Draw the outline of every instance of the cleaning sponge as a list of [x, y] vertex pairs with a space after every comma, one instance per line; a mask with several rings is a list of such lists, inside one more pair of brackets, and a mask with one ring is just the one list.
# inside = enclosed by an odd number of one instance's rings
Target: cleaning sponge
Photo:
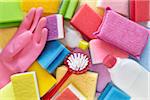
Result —
[[14, 96], [15, 96], [15, 100], [40, 100], [39, 92], [38, 91], [38, 87], [37, 83], [36, 76], [35, 72], [28, 72], [26, 73], [16, 74], [12, 76], [11, 77], [12, 84], [13, 88]]
[[0, 28], [4, 28], [8, 27], [19, 26], [19, 25], [21, 22], [23, 18], [23, 12], [21, 10], [20, 5], [19, 7], [20, 1], [18, 0], [0, 0], [0, 13], [1, 11], [0, 18]]

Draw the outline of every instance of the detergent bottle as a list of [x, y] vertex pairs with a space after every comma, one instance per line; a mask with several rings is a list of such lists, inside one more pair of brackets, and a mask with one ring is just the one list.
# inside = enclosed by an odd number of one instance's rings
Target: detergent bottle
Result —
[[139, 64], [135, 61], [131, 59], [123, 58], [125, 59], [120, 58], [117, 58], [113, 56], [109, 55], [105, 57], [103, 61], [103, 64], [109, 68], [109, 70], [111, 77], [113, 83], [129, 95], [130, 95], [132, 100], [150, 100], [150, 82], [150, 76], [149, 72], [145, 69]]

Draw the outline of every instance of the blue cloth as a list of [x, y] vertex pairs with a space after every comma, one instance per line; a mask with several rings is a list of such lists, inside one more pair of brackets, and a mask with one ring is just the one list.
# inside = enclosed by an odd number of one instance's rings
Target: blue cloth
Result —
[[47, 42], [45, 47], [41, 55], [39, 56], [38, 61], [39, 64], [50, 73], [54, 72], [55, 69], [63, 62], [65, 58], [70, 52], [67, 48], [66, 48], [58, 41], [51, 41]]
[[129, 96], [124, 92], [117, 87], [111, 83], [109, 83], [104, 90], [100, 96], [99, 96], [98, 100], [130, 100], [130, 96]]
[[139, 62], [143, 67], [149, 71], [150, 71], [150, 36], [148, 42], [148, 43], [144, 50], [144, 51], [141, 56]]

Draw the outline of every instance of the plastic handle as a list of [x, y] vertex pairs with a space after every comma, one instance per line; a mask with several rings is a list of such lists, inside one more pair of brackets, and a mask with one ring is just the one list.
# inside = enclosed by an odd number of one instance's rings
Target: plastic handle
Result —
[[50, 100], [55, 94], [64, 83], [70, 76], [72, 73], [72, 72], [68, 70], [66, 73], [56, 86], [41, 99], [44, 100]]

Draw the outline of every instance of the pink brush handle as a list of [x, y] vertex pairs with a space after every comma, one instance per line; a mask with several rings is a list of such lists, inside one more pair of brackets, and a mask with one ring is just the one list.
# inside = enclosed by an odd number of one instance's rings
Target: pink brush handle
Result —
[[63, 84], [70, 76], [72, 73], [72, 72], [68, 70], [66, 73], [56, 86], [41, 99], [44, 100], [50, 100], [55, 94]]

